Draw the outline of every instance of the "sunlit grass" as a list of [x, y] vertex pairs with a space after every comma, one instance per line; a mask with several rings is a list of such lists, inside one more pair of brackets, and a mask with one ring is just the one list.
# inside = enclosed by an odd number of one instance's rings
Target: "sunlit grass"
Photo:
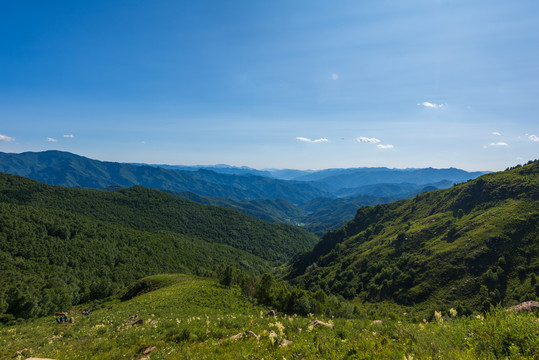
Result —
[[[151, 359], [407, 359], [494, 359], [498, 358], [523, 359], [537, 359], [539, 355], [539, 320], [536, 315], [516, 314], [499, 309], [483, 316], [460, 317], [453, 309], [437, 309], [432, 321], [422, 320], [413, 321], [404, 316], [379, 317], [380, 322], [361, 315], [355, 319], [343, 319], [279, 314], [276, 318], [265, 316], [266, 310], [240, 294], [238, 289], [226, 289], [212, 280], [184, 275], [163, 275], [152, 278], [153, 283], [161, 283], [165, 286], [127, 301], [106, 303], [86, 317], [80, 314], [81, 307], [73, 308], [70, 315], [75, 318], [75, 324], [56, 324], [52, 316], [15, 326], [0, 327], [0, 359], [25, 359], [29, 357], [44, 357], [56, 359], [99, 359], [142, 358], [149, 355]], [[331, 324], [333, 328], [311, 325], [315, 318]], [[137, 319], [143, 319], [143, 324], [134, 324]]]

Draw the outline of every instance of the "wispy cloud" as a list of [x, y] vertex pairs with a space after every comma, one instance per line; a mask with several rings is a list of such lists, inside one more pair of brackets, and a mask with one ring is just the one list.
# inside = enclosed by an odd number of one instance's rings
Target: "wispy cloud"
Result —
[[72, 134], [67, 134], [62, 136], [65, 138], [72, 138], [76, 137]]
[[367, 143], [378, 143], [382, 141], [378, 139], [373, 137], [374, 138], [370, 138], [361, 136], [356, 139], [358, 142]]
[[4, 141], [8, 142], [13, 141], [16, 139], [2, 134], [0, 134], [0, 141]]
[[315, 143], [328, 142], [329, 140], [325, 138], [315, 139], [317, 140], [312, 140], [308, 138], [302, 137], [296, 137], [297, 140], [305, 142]]
[[389, 144], [386, 145], [380, 144], [376, 146], [381, 149], [393, 149], [394, 147], [393, 145]]
[[492, 135], [501, 136], [501, 133], [497, 132], [492, 132]]
[[539, 137], [533, 134], [529, 135], [529, 140], [533, 141], [534, 142], [539, 142]]
[[48, 142], [57, 142], [57, 139], [56, 139], [49, 137], [46, 139]]
[[444, 107], [444, 104], [436, 104], [429, 102], [422, 102], [417, 104], [418, 106], [422, 106], [430, 108], [440, 108]]
[[504, 142], [492, 142], [487, 146], [508, 146], [508, 143]]

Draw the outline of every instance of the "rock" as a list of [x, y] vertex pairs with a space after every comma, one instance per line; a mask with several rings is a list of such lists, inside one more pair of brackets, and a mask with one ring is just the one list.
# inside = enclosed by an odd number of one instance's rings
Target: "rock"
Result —
[[530, 312], [539, 311], [539, 302], [535, 301], [527, 301], [509, 308], [505, 311], [510, 311], [517, 312], [526, 311]]
[[284, 339], [281, 344], [280, 347], [285, 347], [293, 343], [291, 342], [293, 341], [290, 341], [286, 339]]
[[151, 346], [147, 348], [143, 351], [143, 355], [147, 355], [154, 351], [157, 347], [155, 346]]
[[237, 334], [232, 336], [227, 339], [228, 340], [236, 340], [242, 337], [243, 337], [243, 333], [239, 333]]
[[248, 331], [247, 334], [248, 335], [254, 337], [258, 339], [259, 337], [257, 334], [252, 331]]
[[323, 326], [330, 328], [333, 328], [333, 324], [326, 323], [318, 320], [316, 320], [309, 324], [315, 327], [320, 325]]

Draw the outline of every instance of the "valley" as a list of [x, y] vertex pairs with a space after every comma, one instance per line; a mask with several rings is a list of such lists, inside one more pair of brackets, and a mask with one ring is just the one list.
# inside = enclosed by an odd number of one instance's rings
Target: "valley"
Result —
[[[448, 169], [454, 176], [450, 182], [447, 172], [430, 169], [404, 171], [403, 182], [423, 178], [422, 184], [410, 182], [367, 184], [396, 176], [388, 169], [358, 169], [323, 171], [332, 174], [293, 173], [306, 180], [288, 180], [237, 173], [228, 166], [225, 174], [209, 169], [175, 170], [151, 166], [104, 163], [64, 153], [30, 154], [25, 161], [4, 160], [1, 168], [18, 174], [0, 173], [0, 341], [4, 344], [0, 357], [101, 358], [283, 358], [432, 358], [437, 356], [466, 359], [507, 357], [532, 358], [539, 352], [537, 314], [506, 312], [507, 308], [523, 302], [539, 300], [539, 160], [501, 172], [478, 175]], [[74, 322], [56, 324], [59, 312], [67, 312]], [[499, 330], [495, 337], [490, 331], [494, 323]], [[83, 309], [91, 309], [91, 315], [80, 315]], [[270, 309], [278, 316], [264, 316]], [[52, 155], [54, 160], [38, 159]]]

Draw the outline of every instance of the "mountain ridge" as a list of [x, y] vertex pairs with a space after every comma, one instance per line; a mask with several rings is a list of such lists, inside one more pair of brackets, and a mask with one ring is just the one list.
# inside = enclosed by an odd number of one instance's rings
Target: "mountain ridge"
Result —
[[352, 298], [358, 297], [365, 301], [391, 301], [402, 305], [441, 306], [459, 306], [466, 311], [486, 309], [492, 304], [501, 302], [506, 305], [539, 297], [539, 286], [535, 285], [532, 274], [539, 273], [539, 161], [502, 172], [488, 174], [450, 188], [421, 194], [412, 199], [358, 209], [355, 218], [339, 229], [326, 233], [312, 250], [300, 255], [293, 261], [287, 278], [314, 291], [318, 289]]

